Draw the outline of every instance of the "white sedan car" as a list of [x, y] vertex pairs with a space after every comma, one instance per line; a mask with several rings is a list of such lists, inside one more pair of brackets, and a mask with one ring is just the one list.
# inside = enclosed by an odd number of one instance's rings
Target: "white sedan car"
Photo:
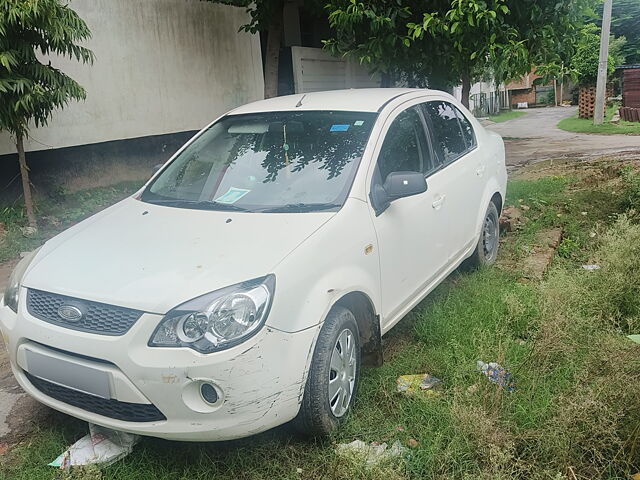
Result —
[[460, 264], [487, 265], [496, 261], [500, 215], [507, 185], [503, 139], [485, 130], [451, 95], [437, 91], [410, 89], [366, 89], [313, 93], [260, 101], [235, 109], [207, 126], [170, 159], [139, 192], [58, 235], [21, 261], [14, 272], [0, 308], [0, 324], [15, 377], [24, 390], [44, 404], [78, 418], [118, 430], [171, 439], [192, 441], [233, 439], [257, 433], [290, 421], [310, 435], [327, 435], [346, 418], [356, 394], [361, 365], [381, 363], [380, 338]]

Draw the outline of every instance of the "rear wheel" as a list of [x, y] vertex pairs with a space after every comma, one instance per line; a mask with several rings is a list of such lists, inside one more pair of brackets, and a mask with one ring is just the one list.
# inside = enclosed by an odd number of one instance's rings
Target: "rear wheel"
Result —
[[311, 436], [327, 436], [343, 422], [350, 410], [358, 385], [360, 369], [360, 347], [358, 327], [354, 315], [350, 310], [340, 307], [334, 307], [327, 317], [321, 330], [316, 344], [312, 361], [299, 414], [294, 421], [294, 425], [301, 433]]
[[488, 208], [483, 221], [482, 229], [478, 243], [471, 257], [465, 260], [462, 265], [463, 269], [471, 269], [483, 266], [489, 266], [494, 264], [497, 258], [499, 243], [499, 214], [495, 204], [491, 202]]

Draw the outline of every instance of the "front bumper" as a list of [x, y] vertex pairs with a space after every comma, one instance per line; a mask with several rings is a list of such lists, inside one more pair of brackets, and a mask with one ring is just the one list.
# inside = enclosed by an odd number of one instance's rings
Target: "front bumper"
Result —
[[[318, 327], [291, 334], [265, 327], [247, 342], [225, 351], [204, 355], [188, 349], [147, 347], [147, 343], [162, 316], [145, 313], [126, 334], [116, 337], [75, 331], [38, 320], [27, 312], [23, 290], [17, 315], [0, 302], [0, 325], [15, 377], [24, 390], [39, 401], [57, 410], [92, 423], [123, 431], [175, 440], [196, 441], [230, 440], [255, 434], [292, 420], [298, 412]], [[96, 397], [81, 397], [92, 391], [89, 385], [83, 389], [83, 374], [68, 376], [58, 370], [71, 370], [79, 368], [87, 379], [99, 376], [107, 379], [109, 401], [119, 407], [128, 403], [144, 409], [155, 407], [162, 415], [151, 421], [132, 421], [118, 419], [116, 413], [100, 414], [84, 400], [93, 399], [100, 403]], [[30, 365], [35, 369], [35, 360], [48, 365], [47, 385], [62, 389], [67, 394], [77, 392], [80, 400], [69, 403], [58, 399], [29, 373]], [[220, 396], [214, 404], [205, 403], [200, 394], [200, 385], [205, 382], [213, 384]]]

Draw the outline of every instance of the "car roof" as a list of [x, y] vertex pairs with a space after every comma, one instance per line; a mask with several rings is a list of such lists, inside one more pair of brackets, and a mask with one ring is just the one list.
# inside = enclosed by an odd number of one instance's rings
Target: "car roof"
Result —
[[284, 96], [253, 102], [232, 110], [229, 114], [240, 114], [275, 111], [308, 111], [312, 110], [374, 112], [380, 111], [383, 106], [400, 96], [416, 93], [444, 93], [425, 89], [403, 88], [364, 88], [362, 89], [353, 89], [313, 92]]

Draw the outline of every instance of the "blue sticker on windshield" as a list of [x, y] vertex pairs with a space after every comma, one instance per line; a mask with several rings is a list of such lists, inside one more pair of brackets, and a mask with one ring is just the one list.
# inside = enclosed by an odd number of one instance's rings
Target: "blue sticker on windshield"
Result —
[[231, 187], [226, 193], [219, 197], [215, 199], [216, 202], [226, 204], [233, 204], [239, 200], [252, 190]]
[[344, 132], [349, 130], [350, 126], [351, 125], [345, 124], [335, 124], [331, 126], [330, 131], [331, 132]]

